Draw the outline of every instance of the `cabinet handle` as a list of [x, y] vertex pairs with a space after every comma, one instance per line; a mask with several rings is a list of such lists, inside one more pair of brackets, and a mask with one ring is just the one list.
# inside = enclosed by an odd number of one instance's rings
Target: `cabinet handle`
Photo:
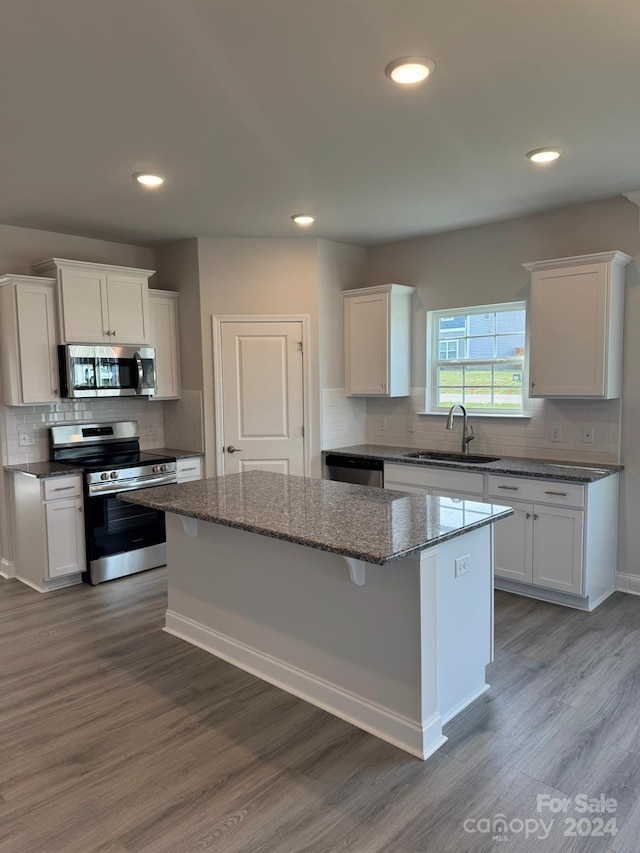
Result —
[[116, 336], [116, 331], [114, 330], [109, 333], [113, 336]]
[[105, 330], [104, 333], [105, 336], [111, 336], [112, 333], [109, 330]]
[[57, 492], [61, 491], [72, 490], [76, 488], [75, 486], [68, 486], [64, 487], [56, 487], [52, 490]]
[[558, 496], [568, 496], [567, 492], [560, 491], [556, 491], [548, 490], [550, 491], [545, 491], [545, 494], [549, 495]]
[[532, 379], [531, 383], [531, 387], [534, 388], [536, 384]]
[[192, 467], [182, 468], [179, 470], [179, 473], [185, 473], [183, 472], [193, 471], [197, 470], [197, 467], [195, 466]]
[[534, 513], [533, 518], [535, 520], [537, 520], [539, 516], [537, 516], [539, 515]]
[[530, 519], [531, 517], [531, 513], [527, 512], [526, 515], [526, 519]]
[[81, 506], [78, 507], [78, 512], [81, 513], [83, 512], [83, 510]]
[[498, 488], [500, 489], [518, 491], [520, 487], [516, 487], [507, 485], [499, 485]]

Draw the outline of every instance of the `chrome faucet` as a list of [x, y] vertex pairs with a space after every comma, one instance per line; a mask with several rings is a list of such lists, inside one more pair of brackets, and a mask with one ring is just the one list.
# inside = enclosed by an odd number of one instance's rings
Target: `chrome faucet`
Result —
[[450, 408], [446, 424], [446, 429], [453, 430], [455, 409], [460, 408], [463, 414], [463, 421], [462, 444], [461, 450], [462, 454], [468, 455], [469, 451], [469, 444], [475, 437], [473, 427], [472, 425], [468, 425], [468, 419], [467, 412], [464, 406], [460, 404], [455, 404]]

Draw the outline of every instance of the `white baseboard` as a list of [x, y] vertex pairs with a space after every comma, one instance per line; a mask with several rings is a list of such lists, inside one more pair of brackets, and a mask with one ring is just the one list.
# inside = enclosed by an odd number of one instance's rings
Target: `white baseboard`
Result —
[[15, 567], [13, 562], [5, 558], [0, 558], [0, 576], [6, 579], [10, 579], [15, 577]]
[[616, 590], [622, 592], [635, 595], [640, 595], [640, 576], [617, 572], [616, 573]]
[[442, 735], [442, 718], [436, 713], [420, 724], [313, 675], [171, 611], [167, 611], [165, 631], [211, 653], [256, 676], [422, 759], [428, 758], [448, 739]]
[[58, 578], [43, 580], [42, 584], [40, 585], [33, 581], [16, 574], [15, 578], [31, 588], [42, 594], [82, 583], [82, 573], [75, 573]]
[[450, 721], [473, 702], [489, 690], [491, 685], [485, 684], [478, 689], [474, 691], [452, 709], [442, 715], [442, 721], [443, 725]]

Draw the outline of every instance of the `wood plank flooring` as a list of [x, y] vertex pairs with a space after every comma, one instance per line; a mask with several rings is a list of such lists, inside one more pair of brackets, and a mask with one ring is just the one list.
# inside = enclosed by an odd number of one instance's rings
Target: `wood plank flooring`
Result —
[[[487, 675], [493, 689], [446, 727], [447, 745], [425, 763], [163, 632], [166, 579], [161, 569], [93, 588], [86, 585], [42, 596], [16, 581], [0, 580], [0, 853], [333, 853], [441, 853], [613, 851], [640, 852], [640, 598], [616, 594], [592, 615], [503, 593], [496, 595], [496, 660]], [[618, 835], [565, 837], [565, 818], [583, 814], [536, 812], [537, 796], [573, 797], [578, 794], [616, 798]], [[504, 839], [464, 829], [483, 827], [480, 820], [502, 813], [513, 826]], [[518, 821], [555, 819], [547, 839], [521, 831]]]

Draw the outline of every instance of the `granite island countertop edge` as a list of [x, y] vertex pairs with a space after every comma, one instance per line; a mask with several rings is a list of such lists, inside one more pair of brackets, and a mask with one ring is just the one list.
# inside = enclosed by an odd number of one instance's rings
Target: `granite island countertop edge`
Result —
[[[206, 485], [241, 475], [228, 475], [195, 482], [164, 486], [121, 493], [118, 497], [121, 501], [147, 506], [169, 513], [209, 523], [216, 524], [285, 541], [378, 565], [387, 565], [448, 540], [460, 536], [513, 514], [513, 508], [499, 504], [485, 504], [481, 501], [467, 501], [486, 506], [488, 511], [484, 517], [451, 530], [444, 530], [419, 541], [412, 542], [410, 546], [383, 553], [370, 551], [365, 548], [343, 544], [339, 546], [324, 538], [306, 536], [300, 531], [295, 533], [257, 523], [229, 517], [194, 506], [194, 499]], [[316, 481], [332, 488], [364, 490], [359, 493], [384, 491], [367, 487], [333, 483], [323, 480]], [[448, 500], [434, 496], [426, 497], [395, 490], [394, 495], [401, 495], [407, 498], [432, 501]], [[278, 477], [285, 476], [289, 479], [314, 482], [308, 478], [269, 474]], [[263, 472], [247, 472], [254, 476]], [[167, 499], [168, 489], [172, 497]]]

